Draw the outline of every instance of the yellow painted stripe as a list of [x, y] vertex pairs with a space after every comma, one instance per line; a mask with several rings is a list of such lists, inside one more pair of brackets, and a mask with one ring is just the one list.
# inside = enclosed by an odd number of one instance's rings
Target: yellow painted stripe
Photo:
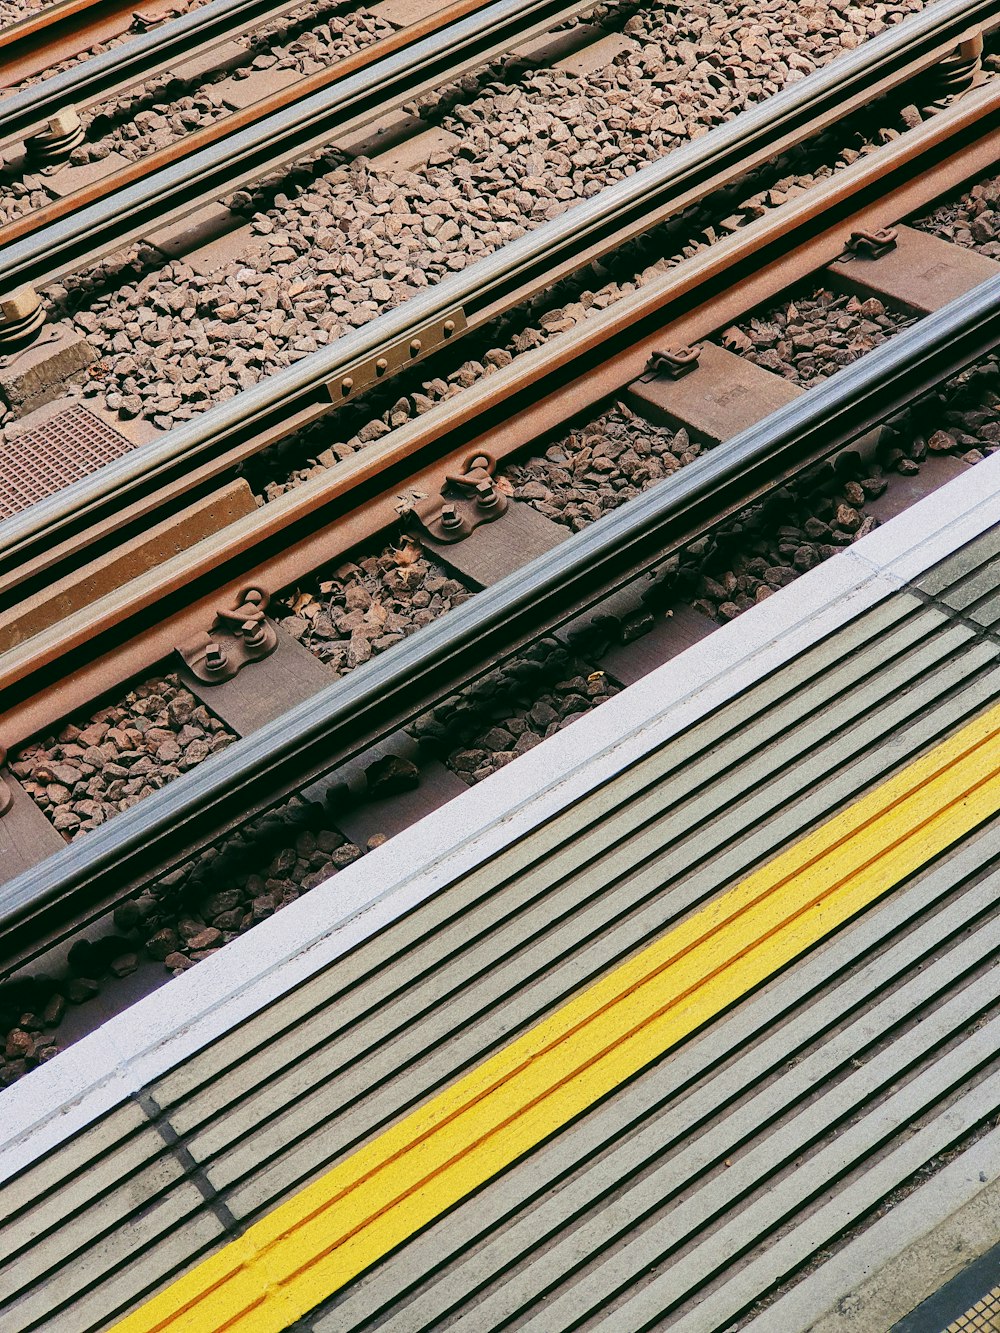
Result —
[[996, 707], [712, 902], [328, 1172], [118, 1324], [116, 1333], [223, 1333], [279, 1333], [424, 1226], [779, 969], [1000, 809], [1000, 707]]

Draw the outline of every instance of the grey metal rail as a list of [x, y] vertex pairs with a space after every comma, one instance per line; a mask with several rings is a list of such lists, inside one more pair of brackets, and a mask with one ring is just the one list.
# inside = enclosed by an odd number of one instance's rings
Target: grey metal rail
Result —
[[[263, 421], [293, 412], [350, 366], [409, 339], [430, 321], [460, 306], [468, 313], [587, 248], [669, 200], [708, 190], [715, 176], [758, 152], [806, 135], [818, 116], [832, 115], [850, 99], [903, 78], [916, 59], [927, 58], [952, 43], [973, 24], [996, 18], [996, 0], [942, 0], [748, 111], [567, 210], [563, 214], [308, 357], [23, 512], [0, 523], [0, 562], [22, 558], [35, 538], [51, 543], [107, 506], [125, 504], [132, 497], [258, 429]], [[184, 193], [187, 182], [217, 171], [203, 153], [14, 245], [0, 255], [0, 289], [59, 257], [88, 242], [97, 229], [113, 227], [107, 210], [147, 210], [161, 184], [166, 199]], [[429, 59], [431, 38], [336, 87], [345, 112], [371, 94], [366, 85], [377, 69], [383, 73]], [[523, 16], [540, 3], [503, 2], [448, 30], [451, 41], [465, 41], [498, 10]], [[325, 92], [273, 119], [314, 125], [331, 94]], [[254, 127], [225, 141], [226, 154], [236, 158], [241, 144], [251, 156], [263, 127]]]
[[53, 114], [70, 105], [78, 110], [90, 105], [112, 91], [123, 90], [142, 79], [169, 69], [171, 64], [189, 60], [201, 47], [246, 33], [251, 26], [275, 18], [296, 8], [294, 1], [276, 6], [263, 0], [212, 0], [206, 5], [4, 99], [0, 99], [0, 141], [27, 136], [41, 128]]
[[793, 471], [831, 453], [897, 411], [923, 389], [946, 378], [995, 347], [1000, 337], [1000, 279], [993, 279], [925, 319], [785, 407], [417, 633], [144, 801], [0, 888], [0, 972], [37, 955], [41, 947], [102, 914], [129, 887], [180, 861], [219, 832], [278, 800], [400, 726], [471, 675], [487, 670], [529, 641], [570, 620], [756, 496], [776, 487]]
[[0, 250], [0, 292], [53, 280], [114, 251], [153, 228], [177, 221], [196, 209], [322, 148], [346, 124], [373, 118], [538, 31], [549, 28], [592, 4], [594, 0], [495, 0], [477, 12], [318, 91], [118, 190], [66, 217], [43, 226]]

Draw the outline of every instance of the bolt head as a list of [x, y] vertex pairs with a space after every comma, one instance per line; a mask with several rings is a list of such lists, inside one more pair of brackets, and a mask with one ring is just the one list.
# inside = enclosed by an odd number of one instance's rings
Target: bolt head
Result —
[[10, 322], [24, 319], [35, 313], [42, 302], [32, 286], [25, 285], [16, 289], [8, 296], [0, 300], [0, 310], [5, 321]]

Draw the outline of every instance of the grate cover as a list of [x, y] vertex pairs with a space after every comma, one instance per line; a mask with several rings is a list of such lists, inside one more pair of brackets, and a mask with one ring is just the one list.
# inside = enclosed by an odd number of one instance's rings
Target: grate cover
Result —
[[7, 517], [60, 490], [135, 448], [133, 443], [87, 409], [78, 404], [52, 417], [38, 428], [26, 432], [0, 446], [0, 517]]

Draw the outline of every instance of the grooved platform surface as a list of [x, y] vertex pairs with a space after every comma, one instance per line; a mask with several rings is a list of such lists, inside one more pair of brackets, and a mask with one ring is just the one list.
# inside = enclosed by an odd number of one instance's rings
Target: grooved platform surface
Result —
[[996, 591], [1000, 534], [996, 527], [909, 582], [885, 579], [879, 595], [683, 728], [664, 734], [590, 786], [568, 789], [501, 851], [474, 857], [377, 929], [363, 920], [350, 945], [146, 1080], [0, 1187], [0, 1328], [273, 1333], [293, 1326], [317, 1333], [467, 1329], [720, 1331], [766, 1319], [772, 1302], [802, 1289], [838, 1248], [933, 1179], [1000, 1114], [1000, 637], [977, 612]]

